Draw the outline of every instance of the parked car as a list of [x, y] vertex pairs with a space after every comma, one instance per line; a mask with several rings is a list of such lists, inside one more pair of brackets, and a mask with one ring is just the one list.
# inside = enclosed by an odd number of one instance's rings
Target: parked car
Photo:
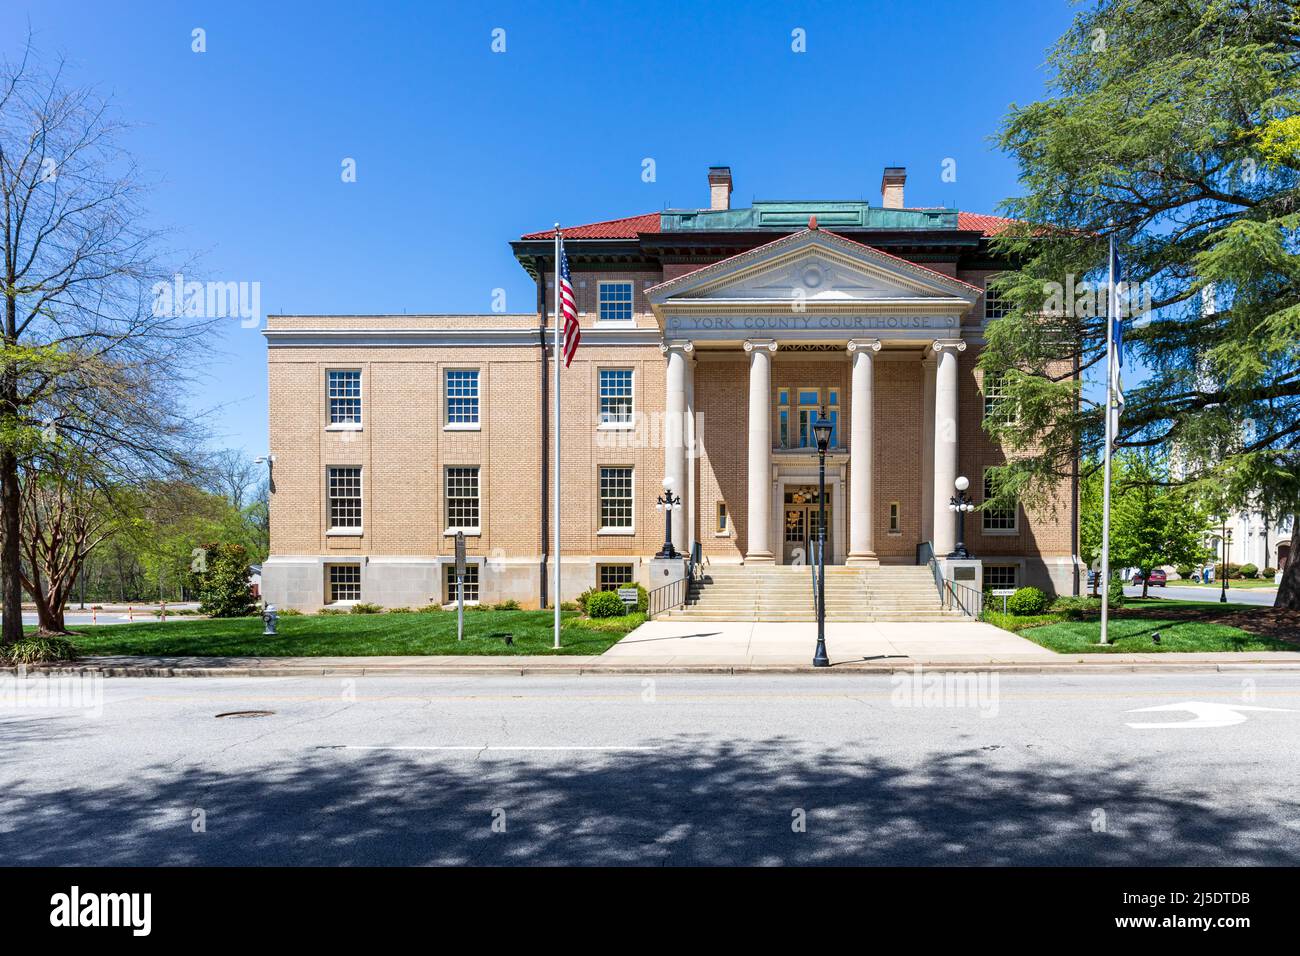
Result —
[[[1167, 586], [1167, 573], [1162, 569], [1156, 569], [1152, 570], [1149, 574], [1147, 583], [1150, 585], [1163, 587]], [[1139, 585], [1143, 583], [1143, 577], [1140, 572], [1134, 576], [1133, 581], [1134, 585]]]

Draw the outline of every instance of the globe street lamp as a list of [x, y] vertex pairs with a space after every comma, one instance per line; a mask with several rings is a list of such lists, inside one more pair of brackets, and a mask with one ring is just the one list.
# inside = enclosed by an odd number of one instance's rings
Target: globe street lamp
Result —
[[818, 545], [817, 566], [818, 570], [817, 611], [817, 644], [813, 662], [814, 667], [826, 667], [830, 665], [825, 646], [825, 602], [824, 553], [826, 522], [825, 501], [825, 475], [826, 453], [829, 446], [834, 425], [825, 415], [824, 405], [812, 427], [815, 436], [819, 457], [819, 492]]
[[681, 498], [672, 494], [672, 479], [666, 477], [663, 482], [664, 493], [657, 498], [656, 509], [662, 511], [665, 515], [665, 541], [660, 551], [654, 556], [658, 559], [675, 559], [681, 556], [674, 547], [672, 540], [671, 516], [673, 511], [681, 508]]
[[958, 522], [957, 540], [954, 550], [948, 554], [947, 558], [960, 559], [967, 559], [971, 557], [964, 544], [964, 524], [965, 514], [975, 509], [972, 499], [965, 493], [969, 486], [969, 480], [964, 476], [959, 476], [954, 483], [957, 493], [950, 498], [949, 510], [957, 514]]

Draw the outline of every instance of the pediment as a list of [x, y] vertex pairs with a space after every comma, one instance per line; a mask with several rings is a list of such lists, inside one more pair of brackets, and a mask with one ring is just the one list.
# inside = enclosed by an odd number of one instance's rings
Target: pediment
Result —
[[977, 299], [979, 290], [955, 279], [825, 231], [805, 230], [648, 290], [652, 304], [662, 306], [719, 303], [797, 303], [830, 305], [945, 301], [955, 306], [969, 305]]

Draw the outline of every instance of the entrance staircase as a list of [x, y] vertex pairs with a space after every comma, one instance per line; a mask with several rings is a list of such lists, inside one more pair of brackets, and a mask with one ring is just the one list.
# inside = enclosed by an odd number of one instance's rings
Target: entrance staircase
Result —
[[[816, 620], [811, 568], [805, 566], [753, 565], [706, 566], [700, 580], [691, 580], [685, 606], [656, 615], [657, 620], [800, 622]], [[830, 622], [934, 622], [967, 620], [959, 610], [944, 610], [937, 594], [932, 573], [926, 566], [890, 566], [870, 569], [842, 566], [827, 566], [826, 571], [826, 620]]]

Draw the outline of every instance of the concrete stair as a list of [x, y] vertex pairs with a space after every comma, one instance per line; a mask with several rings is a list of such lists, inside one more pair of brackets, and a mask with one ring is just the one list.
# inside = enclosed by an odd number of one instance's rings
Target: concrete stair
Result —
[[[701, 581], [691, 581], [686, 606], [657, 615], [658, 620], [803, 622], [816, 620], [811, 569], [806, 566], [749, 565], [706, 566]], [[867, 569], [844, 566], [826, 567], [826, 620], [833, 622], [906, 621], [964, 621], [960, 611], [945, 611], [941, 606], [930, 570], [926, 567], [894, 566]]]

